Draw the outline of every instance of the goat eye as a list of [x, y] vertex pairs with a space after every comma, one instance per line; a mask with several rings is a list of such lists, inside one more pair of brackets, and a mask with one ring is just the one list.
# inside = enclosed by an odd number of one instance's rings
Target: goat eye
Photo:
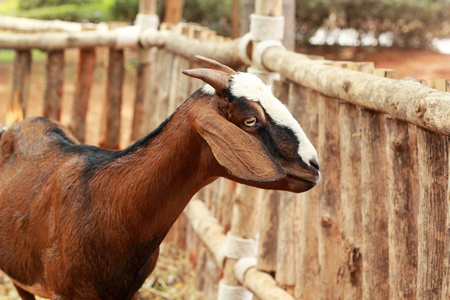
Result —
[[256, 123], [256, 117], [251, 117], [253, 118], [250, 118], [244, 121], [244, 125], [248, 127], [251, 127], [255, 125]]

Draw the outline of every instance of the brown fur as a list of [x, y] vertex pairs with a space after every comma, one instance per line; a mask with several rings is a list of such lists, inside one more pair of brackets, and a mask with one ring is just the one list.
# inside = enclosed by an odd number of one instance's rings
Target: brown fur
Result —
[[[146, 278], [155, 267], [161, 241], [194, 194], [201, 188], [221, 176], [258, 187], [282, 189], [300, 192], [315, 186], [316, 171], [303, 169], [295, 162], [278, 161], [272, 157], [256, 133], [242, 127], [242, 120], [251, 115], [264, 113], [255, 101], [243, 111], [238, 105], [229, 103], [226, 97], [205, 95], [197, 91], [170, 119], [165, 126], [122, 152], [113, 152], [79, 144], [63, 126], [42, 118], [26, 119], [14, 125], [2, 134], [0, 141], [0, 269], [14, 280], [22, 299], [34, 299], [26, 290], [54, 299], [132, 299]], [[286, 165], [296, 166], [304, 180], [289, 178], [286, 174]]]

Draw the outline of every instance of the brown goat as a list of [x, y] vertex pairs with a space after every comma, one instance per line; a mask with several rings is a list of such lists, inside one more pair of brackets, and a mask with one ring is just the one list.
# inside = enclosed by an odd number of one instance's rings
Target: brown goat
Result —
[[221, 176], [246, 184], [262, 188], [303, 192], [315, 186], [320, 177], [316, 153], [298, 124], [286, 109], [255, 76], [236, 72], [214, 61], [202, 58], [213, 69], [200, 69], [185, 71], [187, 75], [201, 79], [209, 84], [197, 91], [154, 131], [123, 151], [110, 151], [87, 145], [82, 145], [61, 125], [43, 118], [29, 118], [15, 124], [1, 134], [0, 143], [0, 269], [11, 278], [22, 299], [34, 299], [34, 295], [54, 299], [137, 299], [137, 292], [156, 264], [160, 244], [174, 222], [197, 191]]

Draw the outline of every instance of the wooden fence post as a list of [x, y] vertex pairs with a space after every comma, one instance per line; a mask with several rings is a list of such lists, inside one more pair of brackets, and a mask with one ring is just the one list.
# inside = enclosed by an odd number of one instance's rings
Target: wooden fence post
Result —
[[277, 266], [277, 245], [279, 214], [279, 205], [281, 193], [278, 191], [267, 191], [261, 201], [261, 212], [259, 220], [260, 227], [257, 268], [260, 270], [264, 271], [274, 276]]
[[181, 21], [182, 17], [184, 4], [184, 0], [166, 0], [165, 17], [165, 22], [167, 22], [173, 24], [177, 24]]
[[[320, 204], [319, 199], [320, 187], [315, 187], [309, 191], [299, 195], [296, 210], [296, 215], [299, 219], [297, 226], [296, 234], [298, 238], [296, 242], [296, 276], [295, 297], [302, 299], [318, 299], [319, 291], [319, 270], [318, 243], [320, 228]], [[314, 146], [318, 145], [318, 100], [319, 95], [311, 90], [293, 83], [289, 98], [290, 107], [294, 116], [298, 119], [308, 138]]]
[[388, 185], [389, 223], [389, 265], [390, 299], [416, 299], [417, 259], [417, 211], [414, 209], [415, 203], [418, 199], [414, 187], [416, 183], [415, 178], [412, 173], [415, 165], [413, 149], [410, 140], [410, 133], [408, 123], [397, 121], [391, 118], [387, 118], [386, 123], [388, 159], [387, 167]]
[[[448, 161], [448, 137], [417, 127], [418, 163], [420, 172], [419, 177], [420, 193], [419, 202], [418, 225], [418, 256], [417, 289], [417, 298], [424, 299], [445, 299], [445, 289], [447, 279], [444, 280], [446, 258], [445, 254], [446, 220], [448, 207], [447, 202], [443, 200], [448, 197], [448, 174], [449, 170]], [[435, 82], [426, 82], [429, 87], [435, 88]], [[444, 291], [440, 290], [444, 286]]]
[[340, 186], [341, 210], [339, 215], [342, 223], [342, 246], [346, 259], [345, 268], [343, 271], [343, 284], [346, 286], [344, 292], [347, 299], [361, 299], [362, 277], [362, 225], [361, 202], [361, 130], [359, 122], [360, 114], [360, 108], [350, 103], [339, 101], [339, 133], [341, 169], [341, 182]]
[[100, 145], [101, 147], [109, 149], [119, 149], [120, 145], [121, 108], [122, 106], [122, 88], [124, 77], [124, 51], [110, 48], [109, 53], [106, 92], [106, 103], [105, 108], [106, 120], [104, 136]]
[[340, 172], [339, 129], [338, 113], [339, 109], [339, 103], [337, 99], [330, 98], [320, 95], [318, 99], [319, 122], [318, 129], [318, 150], [321, 173], [324, 174], [319, 186], [320, 194], [320, 219], [321, 225], [319, 235], [319, 264], [320, 268], [319, 275], [319, 299], [335, 299], [342, 298], [344, 291], [344, 287], [340, 285], [342, 278], [342, 269], [345, 264], [344, 254], [342, 248], [341, 224], [339, 222], [338, 214], [341, 208], [340, 193]]
[[[149, 102], [151, 103], [151, 110], [149, 110], [150, 115], [149, 116], [149, 123], [146, 129], [149, 130], [155, 128], [159, 125], [161, 121], [161, 116], [160, 118], [162, 107], [161, 109], [162, 104], [159, 97], [160, 91], [162, 87], [156, 82], [161, 80], [162, 73], [161, 72], [161, 63], [156, 63], [151, 65], [150, 80], [151, 98]], [[155, 54], [154, 59], [157, 62], [163, 59], [166, 50], [161, 49], [157, 49]]]
[[133, 142], [144, 136], [146, 133], [145, 123], [145, 118], [149, 117], [146, 108], [146, 102], [150, 96], [149, 93], [150, 63], [150, 56], [151, 50], [145, 50], [141, 49], [138, 53], [138, 58], [139, 62], [137, 67], [136, 90], [134, 108], [132, 128], [131, 139]]
[[28, 95], [30, 82], [31, 64], [32, 58], [30, 50], [15, 50], [15, 57], [14, 61], [12, 79], [10, 91], [10, 103], [13, 108], [13, 102], [15, 95], [18, 95], [18, 102], [22, 109], [24, 117], [26, 115], [26, 111], [28, 103]]
[[95, 48], [88, 48], [84, 49], [80, 49], [80, 53], [78, 67], [76, 87], [74, 95], [71, 123], [70, 127], [74, 135], [81, 143], [85, 143], [86, 125], [86, 120], [89, 101], [90, 94], [94, 78], [93, 78], [96, 62], [96, 52]]
[[[149, 88], [150, 80], [150, 73], [153, 51], [150, 49], [138, 49], [138, 60], [136, 84], [136, 90], [134, 108], [132, 128], [131, 137], [131, 141], [136, 141], [147, 133], [147, 123], [146, 118], [149, 118], [149, 114], [150, 114], [148, 102], [150, 101], [151, 93], [151, 89]], [[139, 14], [146, 16], [149, 15], [156, 15], [156, 0], [139, 0]], [[136, 21], [141, 30], [147, 29], [148, 24], [138, 19]]]
[[[177, 107], [179, 102], [181, 102], [179, 99], [181, 91], [180, 88], [180, 84], [184, 78], [181, 76], [185, 77], [181, 72], [183, 57], [180, 55], [173, 53], [172, 64], [170, 74], [170, 82], [168, 86], [168, 104], [167, 111], [169, 116]], [[186, 24], [178, 23], [174, 28], [173, 32], [181, 35], [186, 29]]]
[[418, 147], [418, 157], [420, 174], [419, 178], [420, 188], [418, 223], [418, 266], [417, 289], [417, 297], [421, 299], [439, 299], [441, 295], [441, 289], [443, 280], [444, 248], [445, 231], [447, 204], [444, 200], [447, 196], [448, 174], [448, 138], [418, 127], [417, 137]]
[[[259, 213], [257, 209], [260, 205], [260, 201], [263, 191], [253, 187], [242, 185], [238, 185], [234, 199], [233, 212], [231, 226], [229, 233], [232, 236], [244, 239], [253, 239], [257, 236], [258, 230], [256, 221]], [[223, 270], [223, 284], [227, 286], [241, 286], [241, 285], [235, 276], [234, 270], [237, 260], [238, 259], [227, 257], [225, 263]]]
[[[362, 226], [361, 197], [361, 143], [360, 108], [353, 104], [343, 101], [339, 101], [339, 135], [340, 157], [341, 162], [340, 189], [341, 208], [338, 214], [341, 226], [342, 234], [342, 248], [344, 256], [344, 266], [342, 270], [342, 284], [344, 287], [344, 299], [361, 299], [362, 295]], [[360, 72], [370, 73], [373, 69], [373, 63], [361, 62], [363, 63], [343, 62], [339, 62], [335, 65]]]
[[61, 117], [62, 97], [63, 93], [64, 71], [64, 50], [57, 50], [48, 52], [47, 61], [47, 70], [46, 74], [47, 78], [47, 82], [44, 100], [44, 109], [43, 113], [44, 117], [59, 121]]
[[[387, 177], [388, 181], [387, 190], [388, 209], [389, 257], [389, 273], [390, 299], [416, 299], [417, 259], [417, 207], [418, 195], [416, 187], [418, 185], [417, 178], [414, 174], [414, 167], [417, 163], [415, 132], [415, 127], [405, 122], [397, 121], [390, 117], [386, 117], [386, 124], [387, 146]], [[396, 71], [388, 69], [374, 69], [373, 74], [381, 77], [396, 78]]]
[[[447, 189], [447, 201], [446, 232], [445, 249], [444, 268], [443, 273], [444, 271], [444, 277], [442, 289], [442, 293], [441, 298], [442, 300], [450, 298], [450, 175], [449, 173], [449, 177]], [[450, 79], [444, 80], [439, 86], [438, 89], [443, 91], [450, 92]], [[447, 141], [449, 147], [448, 148], [448, 155], [450, 155], [450, 140]], [[450, 173], [450, 158], [450, 156], [448, 159], [449, 161], [448, 169]]]
[[361, 170], [362, 218], [363, 255], [362, 292], [362, 299], [389, 299], [389, 264], [388, 241], [388, 212], [386, 196], [386, 149], [385, 118], [384, 114], [365, 109], [361, 109], [361, 126], [362, 130], [361, 149]]
[[[270, 237], [272, 243], [277, 244], [275, 253], [276, 257], [276, 267], [275, 278], [278, 284], [281, 286], [291, 294], [294, 294], [294, 292], [296, 281], [296, 247], [294, 246], [296, 242], [296, 208], [298, 200], [296, 194], [284, 192], [279, 192], [279, 205], [278, 210], [279, 214], [278, 221], [278, 234], [274, 236]], [[282, 103], [283, 101], [286, 105], [292, 99], [289, 95], [292, 89], [289, 81], [285, 80], [273, 82], [274, 94]], [[304, 102], [302, 103], [295, 102], [296, 105], [303, 107]], [[268, 205], [272, 206], [275, 204], [270, 204]]]

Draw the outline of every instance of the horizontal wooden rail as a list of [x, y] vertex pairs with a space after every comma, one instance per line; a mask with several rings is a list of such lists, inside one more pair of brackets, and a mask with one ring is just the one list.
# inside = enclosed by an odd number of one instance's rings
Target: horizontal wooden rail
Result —
[[93, 30], [99, 25], [91, 23], [84, 23], [70, 22], [58, 20], [36, 20], [25, 18], [14, 17], [8, 16], [0, 16], [0, 29], [5, 30], [22, 31], [31, 32], [50, 31], [77, 32], [85, 30]]
[[[217, 219], [212, 215], [204, 202], [197, 199], [192, 199], [185, 209], [183, 213], [189, 220], [195, 231], [206, 246], [213, 253], [217, 266], [223, 269], [225, 258], [223, 251], [226, 242], [226, 238], [223, 227], [219, 223]], [[257, 269], [256, 267], [251, 267], [245, 272], [241, 283], [261, 299], [264, 300], [268, 299], [273, 300], [290, 300], [294, 299], [290, 294], [278, 286], [274, 278], [270, 275]]]
[[438, 91], [424, 86], [415, 80], [398, 80], [378, 77], [370, 74], [330, 66], [309, 59], [304, 55], [294, 53], [275, 47], [267, 49], [263, 56], [263, 65], [272, 71], [278, 72], [286, 78], [306, 87], [313, 89], [328, 96], [341, 99], [369, 109], [389, 114], [394, 118], [414, 124], [444, 135], [450, 136], [450, 94]]
[[218, 221], [210, 212], [203, 201], [196, 199], [192, 199], [183, 212], [190, 222], [194, 230], [213, 254], [217, 265], [222, 269], [225, 258], [224, 254], [222, 250], [226, 241], [226, 237], [224, 233], [224, 228], [220, 225]]
[[88, 48], [102, 46], [121, 48], [128, 47], [138, 47], [139, 43], [139, 31], [138, 27], [130, 26], [131, 27], [118, 28], [114, 30], [75, 32], [59, 32], [33, 33], [19, 34], [21, 33], [0, 35], [0, 49], [7, 49], [24, 50], [36, 48], [49, 51], [50, 50], [58, 50], [68, 48]]
[[238, 50], [239, 38], [231, 41], [216, 41], [200, 40], [173, 33], [169, 31], [161, 31], [147, 30], [142, 33], [140, 41], [143, 46], [147, 48], [150, 47], [163, 47], [175, 53], [191, 59], [196, 55], [200, 55], [212, 58], [234, 68], [240, 67], [243, 63], [238, 55]]
[[259, 299], [264, 300], [295, 300], [288, 292], [277, 286], [277, 284], [273, 277], [267, 273], [260, 271], [255, 267], [248, 270], [244, 275], [244, 279], [242, 283], [245, 287], [254, 293]]
[[[396, 119], [405, 121], [450, 137], [450, 94], [438, 91], [422, 85], [414, 80], [398, 80], [380, 77], [351, 70], [330, 66], [323, 62], [315, 60], [310, 60], [307, 56], [284, 50], [273, 46], [265, 51], [262, 59], [264, 66], [303, 86], [310, 88], [328, 96], [337, 98], [369, 109], [389, 114]], [[139, 42], [138, 30], [132, 26], [126, 29], [102, 31], [56, 33], [14, 34], [0, 35], [0, 49], [9, 49], [24, 50], [34, 48], [46, 50], [54, 50], [68, 48], [86, 48], [98, 46], [104, 46], [120, 48], [137, 46], [141, 44], [144, 48], [157, 47], [164, 47], [171, 51], [189, 58], [199, 55], [207, 56], [235, 68], [243, 64], [238, 54], [239, 43], [240, 39], [229, 41], [211, 41], [194, 39], [167, 31], [148, 30], [141, 33]], [[129, 38], [136, 33], [136, 37]]]

